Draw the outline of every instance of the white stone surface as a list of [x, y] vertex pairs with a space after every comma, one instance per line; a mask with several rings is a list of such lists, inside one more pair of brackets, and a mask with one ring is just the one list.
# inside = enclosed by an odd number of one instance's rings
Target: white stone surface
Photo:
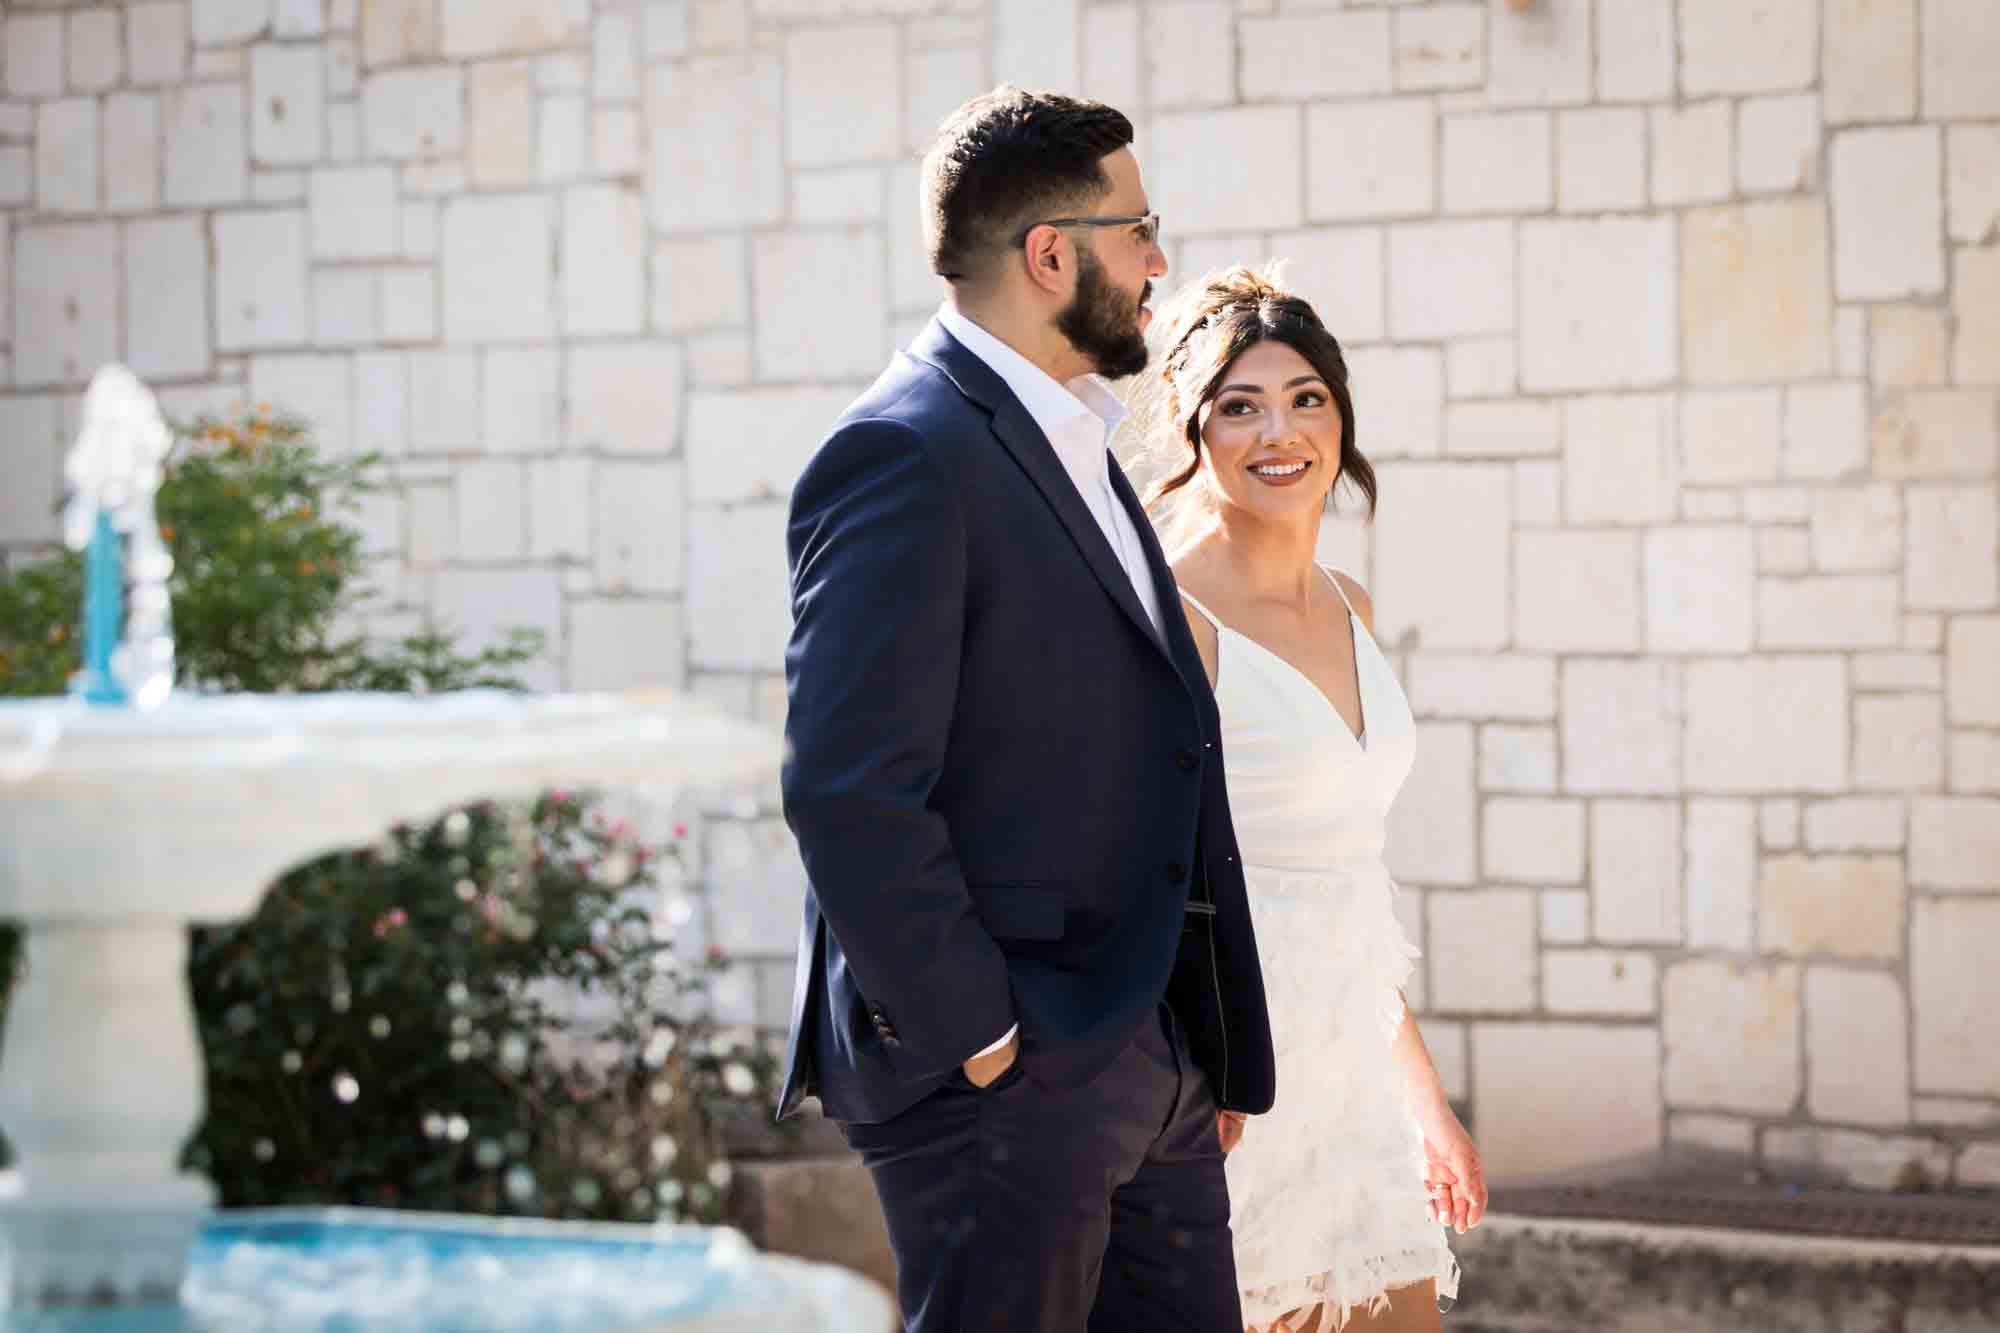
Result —
[[1539, 391], [1646, 386], [1670, 381], [1678, 368], [1674, 341], [1673, 226], [1667, 220], [1604, 219], [1524, 222], [1521, 226], [1521, 379], [1524, 390]]
[[1974, 892], [1990, 894], [2000, 887], [2000, 800], [1970, 797], [1919, 797], [1912, 802], [1910, 834], [1910, 880], [1916, 887], [1948, 892]]
[[248, 192], [248, 147], [244, 87], [239, 83], [215, 83], [172, 88], [164, 94], [164, 199], [169, 207], [199, 207], [240, 202]]
[[1483, 812], [1482, 841], [1482, 873], [1486, 880], [1526, 883], [1573, 884], [1582, 882], [1585, 856], [1584, 806], [1581, 801], [1497, 796], [1486, 801]]
[[461, 68], [451, 65], [388, 70], [370, 75], [361, 82], [361, 101], [364, 141], [369, 157], [402, 160], [453, 157], [465, 147], [466, 80]]
[[[1384, 232], [1379, 226], [1321, 227], [1280, 233], [1271, 237], [1270, 252], [1287, 263], [1284, 285], [1309, 301], [1324, 324], [1346, 346], [1382, 339], [1386, 329], [1387, 275]], [[1400, 435], [1408, 428], [1402, 416], [1427, 396], [1407, 391], [1387, 401], [1379, 398], [1369, 413], [1370, 434], [1378, 442], [1384, 432]], [[1365, 355], [1388, 357], [1394, 366], [1408, 366], [1413, 356], [1429, 367], [1430, 388], [1436, 389], [1436, 355], [1425, 349], [1382, 349], [1360, 349], [1349, 353], [1350, 383], [1359, 389], [1359, 360]], [[1404, 448], [1405, 453], [1435, 453], [1437, 404], [1433, 401], [1427, 411], [1433, 426], [1430, 449]], [[1381, 445], [1372, 441], [1366, 450], [1372, 455]], [[1383, 378], [1402, 380], [1392, 369]]]
[[1665, 1056], [1664, 1089], [1668, 1105], [1777, 1115], [1789, 1112], [1801, 1090], [1801, 983], [1797, 965], [1754, 966], [1719, 960], [1689, 960], [1668, 966], [1664, 977], [1662, 1036]]
[[1686, 944], [1690, 949], [1743, 953], [1751, 949], [1757, 869], [1756, 812], [1749, 801], [1698, 797], [1686, 803], [1684, 837], [1686, 864]]
[[852, 387], [824, 389], [758, 389], [722, 392], [694, 392], [689, 399], [686, 434], [690, 502], [701, 505], [784, 500], [813, 452], [856, 394]]
[[1829, 151], [1831, 182], [1830, 198], [1835, 234], [1834, 261], [1835, 292], [1841, 300], [1889, 300], [1938, 292], [1944, 288], [1942, 137], [1936, 126], [1843, 131], [1835, 136]]
[[[1240, 60], [1243, 96], [1252, 100], [1338, 98], [1388, 93], [1392, 80], [1391, 14], [1380, 9], [1241, 19]], [[1162, 81], [1167, 68], [1157, 61], [1152, 65], [1154, 101], [1161, 106], [1194, 101], [1203, 89], [1218, 90], [1225, 98], [1232, 89], [1226, 75], [1216, 67], [1226, 62], [1228, 39], [1210, 39], [1199, 20], [1183, 22], [1211, 6], [1173, 6], [1148, 14], [1148, 40], [1157, 43], [1154, 33], [1180, 28], [1188, 57], [1179, 71]], [[1222, 27], [1227, 28], [1227, 4], [1214, 4], [1211, 9], [1222, 12]], [[1455, 63], [1464, 63], [1462, 35]]]
[[1818, 200], [1777, 201], [1691, 210], [1681, 221], [1680, 296], [1681, 371], [1694, 384], [1749, 384], [1824, 376], [1833, 369], [1826, 211]]
[[1447, 3], [1394, 10], [1392, 61], [1395, 86], [1402, 91], [1433, 90], [1476, 87], [1485, 79], [1486, 9], [1478, 3]]
[[[1472, 1031], [1474, 1104], [1478, 1107], [1479, 1143], [1491, 1180], [1523, 1179], [1628, 1161], [1656, 1152], [1662, 1141], [1660, 1033], [1651, 1027], [1570, 1022], [1480, 1023]], [[1565, 1096], [1550, 1098], [1548, 1088], [1565, 1088]]]
[[[1431, 211], [1437, 194], [1437, 114], [1432, 100], [1417, 98], [1392, 98], [1369, 101], [1309, 106], [1305, 113], [1306, 212], [1315, 221], [1342, 221], [1417, 216]], [[1198, 199], [1205, 186], [1191, 164], [1184, 194]], [[1272, 187], [1282, 203], [1287, 187], [1282, 175]]]
[[622, 185], [577, 187], [564, 193], [561, 223], [562, 327], [568, 336], [634, 334], [642, 331], [646, 316], [644, 204], [637, 191]]
[[1674, 400], [1665, 394], [1572, 397], [1564, 402], [1563, 437], [1564, 516], [1571, 524], [1642, 523], [1668, 520], [1676, 511], [1679, 467]]
[[1446, 453], [1453, 456], [1494, 458], [1554, 454], [1560, 450], [1561, 415], [1559, 407], [1551, 402], [1529, 398], [1451, 403], [1446, 412]]
[[1896, 579], [1887, 575], [1829, 575], [1789, 579], [1760, 579], [1758, 586], [1758, 647], [1770, 650], [1833, 649], [1894, 646], [1901, 641], [1900, 600]]
[[1910, 989], [1914, 1034], [1914, 1084], [1917, 1091], [2000, 1097], [2000, 1046], [1991, 1041], [1986, 1019], [2000, 1007], [2000, 970], [1990, 965], [1991, 940], [2000, 937], [2000, 902], [1993, 899], [1944, 900], [1919, 898], [1912, 907]]
[[1902, 956], [1907, 888], [1901, 858], [1887, 855], [1787, 855], [1765, 857], [1759, 888], [1759, 946], [1767, 954], [1892, 961]]
[[307, 190], [309, 223], [313, 258], [335, 260], [395, 258], [400, 252], [396, 181], [393, 169], [381, 166], [321, 168], [309, 173]]
[[497, 346], [483, 353], [482, 394], [483, 445], [492, 453], [541, 453], [559, 446], [562, 438], [562, 354], [554, 345]]
[[1979, 249], [1959, 249], [1953, 256], [1953, 314], [1955, 324], [1952, 365], [1954, 378], [1961, 383], [2000, 383], [2000, 312], [1994, 308], [2000, 301], [2000, 245]]
[[1859, 473], [1865, 469], [1869, 458], [1867, 388], [1861, 382], [1843, 381], [1813, 384], [1797, 384], [1787, 387], [1784, 404], [1784, 439], [1781, 472], [1791, 478], [1830, 479]]
[[900, 148], [901, 63], [897, 28], [884, 22], [793, 30], [786, 38], [787, 99], [786, 148], [791, 165], [822, 165], [888, 157]]
[[210, 252], [205, 228], [198, 217], [171, 216], [133, 221], [124, 228], [123, 305], [126, 315], [124, 361], [140, 377], [173, 379], [203, 376], [210, 370], [209, 269]]
[[303, 210], [223, 212], [214, 216], [217, 350], [224, 351], [299, 345], [307, 340], [306, 224]]
[[1417, 762], [1390, 813], [1385, 860], [1392, 874], [1402, 883], [1465, 886], [1476, 882], [1476, 845], [1477, 812], [1473, 778], [1474, 734], [1471, 725], [1455, 722], [1424, 722], [1417, 726]]
[[1645, 203], [1647, 191], [1647, 123], [1645, 111], [1635, 108], [1592, 108], [1564, 110], [1557, 114], [1555, 133], [1557, 148], [1557, 203], [1564, 213], [1581, 213], [1640, 208]]
[[1596, 46], [1596, 88], [1599, 101], [1656, 101], [1671, 98], [1675, 89], [1677, 54], [1674, 0], [1596, 0], [1594, 35]]
[[1533, 892], [1508, 890], [1484, 890], [1472, 892], [1435, 892], [1426, 897], [1430, 957], [1429, 1009], [1449, 1013], [1502, 1013], [1532, 1009], [1536, 1003], [1537, 905]]
[[684, 372], [678, 349], [669, 343], [642, 341], [573, 345], [568, 354], [566, 401], [569, 447], [623, 454], [670, 455], [679, 447]]
[[1864, 571], [1893, 570], [1899, 565], [1903, 546], [1903, 511], [1901, 490], [1891, 484], [1871, 484], [1820, 489], [1813, 493], [1810, 531], [1813, 563], [1820, 569], [1832, 571]]
[[684, 513], [684, 468], [677, 462], [601, 460], [596, 467], [595, 544], [594, 565], [598, 588], [609, 593], [659, 593], [680, 591], [684, 585], [684, 532], [679, 523], [665, 520], [665, 516]]
[[1947, 704], [1949, 717], [1955, 725], [2000, 726], [2000, 672], [1993, 669], [2000, 660], [2000, 615], [1955, 615], [1947, 628]]
[[1991, 484], [1957, 486], [1914, 484], [1906, 488], [1907, 521], [1905, 526], [1904, 591], [1909, 607], [1933, 610], [1988, 610], [2000, 602], [2000, 490]]
[[525, 59], [483, 61], [470, 67], [467, 92], [469, 105], [466, 164], [471, 181], [478, 186], [491, 188], [529, 185], [537, 179], [540, 167], [534, 65]]
[[483, 56], [506, 52], [545, 50], [561, 45], [571, 38], [574, 7], [561, 0], [437, 0], [444, 55], [452, 57]]
[[1563, 652], [1637, 652], [1641, 641], [1640, 557], [1637, 536], [1626, 532], [1558, 531], [1522, 531], [1515, 536], [1514, 642], [1519, 647], [1534, 651]]
[[1818, 43], [1819, 7], [1817, 0], [1681, 0], [1681, 84], [1684, 94], [1775, 92], [1807, 86], [1815, 78], [1814, 55]]
[[1512, 223], [1493, 221], [1453, 221], [1403, 224], [1389, 229], [1390, 275], [1390, 329], [1399, 341], [1512, 332], [1515, 318], [1514, 240]]
[[1828, 0], [1825, 11], [1821, 58], [1821, 94], [1827, 121], [1834, 124], [1908, 119], [1917, 110], [1918, 26], [1919, 0]]
[[[1405, 463], [1380, 466], [1381, 509], [1376, 525], [1374, 570], [1377, 638], [1392, 646], [1413, 635], [1413, 646], [1470, 650], [1499, 648], [1509, 636], [1508, 554], [1511, 501], [1509, 471], [1504, 466], [1478, 463], [1442, 464]], [[1447, 562], [1436, 559], [1437, 533], [1452, 532], [1453, 558]]]
[[1488, 99], [1500, 106], [1577, 104], [1589, 100], [1592, 78], [1591, 23], [1590, 0], [1545, 0], [1524, 11], [1498, 5], [1490, 5]]
[[97, 9], [77, 11], [69, 16], [65, 44], [68, 89], [78, 93], [101, 93], [117, 85], [123, 76], [123, 47], [119, 14], [115, 10]]
[[1939, 390], [1913, 391], [1892, 399], [1876, 416], [1870, 432], [1874, 473], [1883, 479], [1992, 478], [2000, 469], [2000, 419], [1995, 416], [2000, 396], [1989, 390]]
[[1740, 188], [1749, 193], [1780, 193], [1809, 188], [1818, 183], [1822, 140], [1820, 100], [1806, 93], [1745, 100], [1739, 110], [1736, 181]]
[[1923, 0], [1921, 62], [1922, 114], [1929, 119], [1991, 118], [2000, 114], [2000, 85], [1991, 75], [2000, 65], [2000, 31], [1993, 23], [1990, 8], [1980, 0]]
[[880, 248], [870, 233], [856, 229], [783, 232], [756, 235], [751, 244], [752, 289], [757, 326], [756, 364], [759, 377], [775, 380], [830, 380], [872, 375], [878, 371], [886, 354], [887, 317]]
[[1678, 944], [1682, 938], [1681, 819], [1678, 805], [1659, 801], [1598, 800], [1591, 804], [1589, 869], [1594, 937], [1607, 942]]
[[1657, 1009], [1657, 963], [1651, 954], [1586, 950], [1551, 950], [1542, 956], [1543, 1006], [1551, 1013], [1638, 1017], [1653, 1014]]
[[1417, 716], [1517, 720], [1553, 719], [1556, 715], [1556, 659], [1508, 655], [1450, 656], [1419, 652], [1410, 656], [1405, 671], [1405, 687]]
[[5, 87], [11, 97], [49, 97], [61, 95], [65, 90], [65, 22], [61, 14], [18, 13], [5, 19]]
[[1954, 124], [1946, 130], [1947, 192], [1948, 234], [1953, 241], [1979, 243], [1993, 239], [2000, 222], [2000, 126]]
[[774, 671], [780, 668], [790, 624], [788, 581], [784, 563], [784, 505], [747, 505], [725, 509], [698, 507], [689, 510], [689, 616], [691, 627], [690, 666]]
[[1845, 797], [1811, 802], [1804, 808], [1804, 841], [1808, 849], [1816, 852], [1835, 851], [1899, 851], [1906, 845], [1906, 818], [1905, 802], [1896, 798], [1872, 797]]
[[11, 484], [0, 492], [0, 531], [8, 540], [41, 544], [59, 541], [64, 458], [71, 443], [64, 436], [60, 401], [53, 395], [15, 395], [0, 399], [0, 455]]
[[673, 333], [744, 326], [749, 316], [747, 249], [740, 237], [678, 238], [663, 241], [653, 252], [652, 323], [657, 330]]
[[1558, 766], [1556, 736], [1553, 727], [1493, 724], [1481, 727], [1479, 738], [1479, 786], [1487, 791], [1529, 792], [1550, 793], [1556, 791]]
[[[1171, 225], [1177, 235], [1195, 235], [1244, 229], [1281, 229], [1299, 226], [1305, 219], [1302, 175], [1312, 175], [1315, 202], [1320, 198], [1316, 166], [1300, 172], [1302, 113], [1296, 106], [1258, 106], [1163, 113], [1156, 117], [1144, 160], [1149, 196], [1160, 202], [1175, 200]], [[1340, 192], [1345, 196], [1369, 170], [1366, 163], [1343, 160]], [[1312, 208], [1313, 217], [1333, 219], [1367, 216], [1362, 211]]]
[[37, 105], [35, 131], [36, 210], [46, 214], [89, 214], [97, 211], [101, 203], [101, 118], [98, 99], [85, 97], [46, 102]]
[[1726, 199], [1732, 191], [1732, 175], [1734, 106], [1728, 100], [1716, 99], [1677, 106], [1653, 107], [1650, 114], [1651, 199], [1657, 205], [1709, 203]]
[[1442, 124], [1442, 207], [1448, 213], [1540, 212], [1553, 206], [1553, 132], [1549, 112], [1524, 110], [1489, 113], [1445, 115]]
[[250, 139], [253, 158], [260, 165], [295, 165], [318, 161], [325, 147], [325, 63], [319, 45], [261, 44], [252, 49], [250, 59]]
[[1845, 665], [1838, 658], [1770, 656], [1747, 660], [1692, 661], [1686, 668], [1686, 779], [1693, 789], [1719, 793], [1806, 791], [1834, 792], [1843, 789], [1848, 779], [1848, 735]]
[[1661, 661], [1572, 658], [1563, 663], [1559, 715], [1564, 757], [1564, 786], [1567, 791], [1589, 794], [1672, 794], [1680, 789], [1682, 754], [1679, 670], [1674, 665]]
[[556, 219], [553, 200], [542, 194], [500, 194], [456, 197], [446, 201], [441, 218], [443, 332], [448, 340], [460, 343], [543, 340], [555, 333], [554, 260]]
[[[649, 135], [646, 183], [649, 215], [654, 225], [669, 233], [776, 222], [782, 217], [785, 193], [781, 111], [783, 96], [780, 59], [774, 54], [745, 57], [701, 57], [674, 67], [649, 70], [645, 93], [645, 112]], [[724, 142], [742, 145], [742, 152], [714, 153], [711, 145]]]
[[502, 562], [522, 558], [527, 546], [527, 519], [526, 474], [522, 463], [506, 460], [479, 460], [462, 463], [455, 469], [453, 550], [456, 560], [474, 562]]

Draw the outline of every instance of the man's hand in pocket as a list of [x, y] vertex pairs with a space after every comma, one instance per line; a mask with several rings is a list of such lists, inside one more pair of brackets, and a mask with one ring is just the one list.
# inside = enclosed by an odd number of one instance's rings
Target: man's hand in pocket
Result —
[[977, 1088], [985, 1088], [1005, 1074], [1018, 1058], [1020, 1050], [1020, 1037], [1016, 1032], [1004, 1046], [990, 1053], [965, 1062], [962, 1066], [965, 1077]]

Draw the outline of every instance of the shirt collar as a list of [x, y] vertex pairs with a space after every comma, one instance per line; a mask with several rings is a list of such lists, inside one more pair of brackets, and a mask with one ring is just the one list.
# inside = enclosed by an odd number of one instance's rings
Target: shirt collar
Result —
[[1052, 444], [1057, 444], [1073, 430], [1079, 418], [1093, 422], [1101, 428], [1100, 444], [1125, 417], [1127, 409], [1099, 375], [1085, 374], [1062, 384], [1008, 345], [958, 311], [949, 301], [940, 306], [937, 317], [949, 333], [999, 375]]

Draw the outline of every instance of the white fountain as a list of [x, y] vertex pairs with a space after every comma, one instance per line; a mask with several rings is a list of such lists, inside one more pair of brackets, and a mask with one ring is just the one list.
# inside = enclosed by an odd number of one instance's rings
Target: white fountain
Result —
[[[0, 703], [0, 915], [25, 927], [27, 968], [11, 999], [0, 1063], [0, 1121], [17, 1154], [18, 1190], [0, 1203], [13, 1303], [21, 1308], [173, 1306], [189, 1292], [223, 1293], [207, 1321], [242, 1328], [243, 1294], [214, 1273], [188, 1275], [190, 1246], [213, 1220], [213, 1187], [176, 1164], [203, 1111], [202, 1061], [185, 976], [187, 927], [245, 917], [281, 871], [313, 855], [375, 841], [392, 822], [422, 820], [470, 800], [531, 794], [555, 785], [595, 785], [666, 795], [687, 784], [745, 779], [771, 770], [779, 753], [775, 738], [673, 695], [538, 696], [482, 691], [442, 695], [205, 696], [173, 693], [165, 592], [170, 563], [153, 527], [152, 501], [168, 436], [149, 391], [121, 368], [109, 368], [92, 383], [82, 435], [71, 459], [70, 540], [89, 544], [86, 667], [70, 697]], [[880, 1290], [846, 1275], [751, 1254], [733, 1234], [686, 1228], [582, 1227], [445, 1218], [420, 1225], [451, 1232], [459, 1249], [468, 1230], [556, 1244], [567, 1234], [597, 1246], [695, 1245], [695, 1262], [755, 1273], [726, 1303], [673, 1328], [810, 1327], [880, 1331], [891, 1317]], [[331, 1212], [312, 1220], [321, 1241], [352, 1215]], [[434, 1307], [411, 1327], [456, 1326]], [[120, 1328], [206, 1326], [197, 1309], [187, 1323], [119, 1324]], [[505, 1282], [490, 1253], [473, 1272]], [[132, 553], [130, 589], [119, 574], [126, 543]], [[120, 614], [114, 597], [129, 592], [132, 615]]]

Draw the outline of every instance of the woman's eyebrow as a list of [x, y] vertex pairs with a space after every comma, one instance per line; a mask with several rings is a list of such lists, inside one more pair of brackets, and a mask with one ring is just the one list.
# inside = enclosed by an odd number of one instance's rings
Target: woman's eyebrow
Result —
[[[1233, 383], [1222, 386], [1217, 392], [1239, 391], [1253, 393], [1264, 393], [1262, 385], [1242, 383]], [[1309, 374], [1292, 379], [1281, 387], [1287, 389], [1310, 383], [1323, 383], [1321, 377], [1315, 374]]]

